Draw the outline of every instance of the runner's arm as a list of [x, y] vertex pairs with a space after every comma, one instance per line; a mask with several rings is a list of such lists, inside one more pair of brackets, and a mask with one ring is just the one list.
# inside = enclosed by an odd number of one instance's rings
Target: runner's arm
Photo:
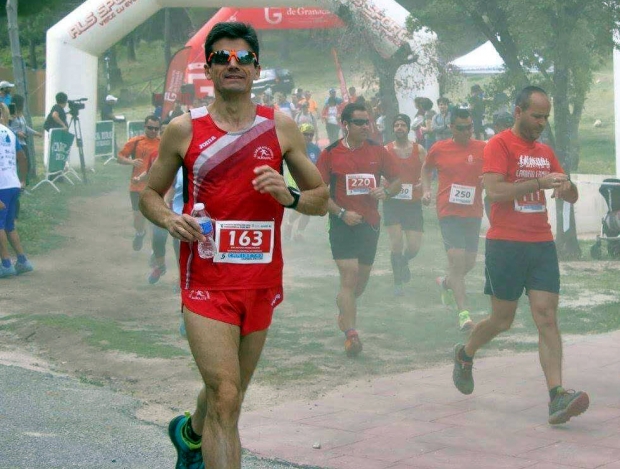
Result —
[[[295, 210], [306, 215], [317, 215], [324, 216], [327, 212], [327, 203], [329, 196], [327, 188], [322, 179], [318, 170], [306, 155], [306, 145], [303, 136], [292, 119], [280, 113], [276, 113], [275, 118], [278, 137], [287, 166], [293, 178], [301, 191], [299, 202]], [[293, 197], [288, 190], [283, 178], [279, 174], [281, 181], [275, 181], [276, 186], [267, 191], [283, 205], [288, 205], [293, 202]], [[260, 185], [262, 181], [257, 177], [256, 184]]]
[[505, 175], [497, 173], [485, 173], [483, 176], [483, 185], [490, 202], [501, 202], [514, 200], [522, 197], [527, 194], [536, 192], [542, 189], [555, 189], [560, 187], [568, 179], [566, 175], [561, 173], [550, 173], [542, 177], [529, 179], [517, 182], [505, 182]]
[[148, 176], [147, 187], [140, 193], [140, 209], [146, 218], [155, 224], [168, 230], [172, 236], [183, 241], [205, 241], [198, 224], [192, 217], [186, 214], [182, 215], [175, 214], [168, 206], [163, 198], [170, 188], [182, 163], [183, 156], [186, 152], [191, 140], [192, 128], [189, 114], [184, 114], [171, 122], [162, 136], [159, 149], [159, 156], [153, 164]]

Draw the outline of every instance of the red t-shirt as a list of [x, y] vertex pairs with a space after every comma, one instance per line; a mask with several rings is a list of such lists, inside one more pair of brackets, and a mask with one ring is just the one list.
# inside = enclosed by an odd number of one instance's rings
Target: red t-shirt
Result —
[[382, 146], [370, 140], [365, 141], [360, 148], [352, 150], [344, 146], [341, 139], [324, 149], [319, 158], [317, 166], [325, 183], [330, 186], [330, 196], [336, 204], [348, 211], [353, 211], [361, 215], [365, 222], [373, 226], [377, 226], [381, 220], [378, 210], [378, 201], [369, 195], [369, 190], [378, 187], [382, 176], [391, 181], [399, 177], [399, 165], [395, 158]]
[[[508, 129], [493, 137], [488, 143], [484, 152], [483, 173], [496, 173], [505, 176], [505, 181], [511, 183], [545, 176], [551, 172], [564, 173], [551, 147], [541, 143], [528, 141], [521, 138]], [[487, 233], [487, 238], [492, 239], [527, 242], [537, 242], [552, 241], [553, 237], [548, 219], [545, 193], [543, 189], [526, 195], [517, 200], [492, 203], [490, 220], [491, 226]]]
[[280, 231], [284, 207], [269, 194], [262, 194], [253, 189], [252, 181], [256, 176], [253, 171], [256, 166], [268, 165], [278, 171], [282, 168], [282, 154], [276, 131], [273, 109], [257, 105], [254, 124], [246, 131], [234, 133], [225, 132], [217, 126], [205, 107], [192, 109], [192, 140], [182, 163], [186, 167], [189, 201], [183, 205], [183, 213], [190, 214], [196, 202], [204, 203], [206, 210], [214, 221], [214, 236], [218, 249], [215, 259], [203, 259], [198, 256], [197, 243], [181, 243], [180, 266], [182, 287], [187, 289], [214, 290], [227, 290], [281, 287], [283, 266]]
[[157, 157], [160, 139], [158, 137], [154, 139], [150, 139], [143, 135], [132, 138], [128, 141], [119, 153], [122, 156], [129, 158], [142, 160], [144, 165], [140, 168], [132, 167], [132, 173], [130, 181], [130, 192], [140, 192], [146, 187], [147, 181], [146, 179], [139, 182], [134, 182], [132, 178], [140, 176], [143, 173], [148, 171]]
[[436, 203], [438, 216], [440, 218], [451, 216], [467, 218], [481, 218], [483, 213], [482, 196], [482, 183], [481, 179], [485, 142], [471, 139], [465, 147], [451, 139], [437, 141], [431, 148], [426, 158], [426, 166], [430, 168], [436, 168], [438, 175], [438, 186]]
[[396, 159], [399, 164], [399, 177], [402, 184], [401, 192], [390, 200], [396, 200], [406, 202], [415, 202], [420, 200], [422, 196], [422, 189], [420, 185], [420, 178], [422, 165], [419, 154], [419, 145], [414, 142], [411, 154], [406, 158], [400, 157], [395, 147], [395, 143], [392, 142], [385, 146], [386, 150]]

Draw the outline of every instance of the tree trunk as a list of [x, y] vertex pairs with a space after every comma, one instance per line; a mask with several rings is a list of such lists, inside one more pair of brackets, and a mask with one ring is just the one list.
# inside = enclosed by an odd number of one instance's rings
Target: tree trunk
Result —
[[35, 42], [32, 38], [29, 42], [29, 53], [30, 61], [29, 59], [31, 69], [36, 70], [38, 69], [38, 64], [36, 52], [36, 44]]
[[109, 72], [110, 86], [113, 87], [119, 86], [123, 84], [123, 80], [121, 70], [118, 65], [117, 56], [117, 51], [115, 45], [109, 49], [108, 58], [109, 56]]
[[136, 62], [137, 60], [135, 47], [136, 45], [136, 38], [135, 31], [134, 31], [127, 36], [126, 44], [127, 48], [127, 59], [131, 62]]
[[391, 59], [384, 59], [374, 50], [369, 50], [368, 55], [374, 67], [375, 73], [379, 79], [379, 92], [382, 108], [386, 117], [385, 118], [386, 127], [388, 131], [387, 135], [391, 135], [391, 129], [388, 123], [392, 122], [394, 117], [399, 113], [399, 105], [395, 88], [395, 76], [398, 69], [401, 65], [401, 62]]
[[[554, 85], [553, 101], [556, 147], [556, 153], [560, 163], [566, 174], [570, 175], [571, 168], [569, 151], [570, 145], [570, 125], [569, 90], [569, 58], [566, 53], [566, 48], [561, 44], [569, 44], [573, 23], [561, 5], [558, 9], [558, 20], [555, 26], [555, 35], [558, 46], [554, 63], [553, 81]], [[578, 242], [574, 216], [574, 208], [571, 204], [570, 213], [570, 229], [565, 233], [563, 219], [563, 202], [556, 202], [556, 243], [559, 257], [563, 259], [575, 259], [581, 257], [581, 250]]]
[[170, 11], [169, 7], [164, 10], [164, 51], [165, 67], [167, 68], [171, 60], [172, 55], [171, 52], [171, 30]]
[[[18, 0], [7, 0], [6, 5], [10, 46], [11, 50], [15, 84], [17, 92], [22, 95], [25, 99], [23, 112], [28, 126], [32, 128], [32, 122], [29, 110], [28, 101], [27, 84], [19, 37], [18, 20], [17, 14], [18, 10]], [[30, 149], [30, 158], [28, 162], [28, 178], [36, 177], [36, 161], [34, 157], [34, 143], [32, 135], [28, 134], [27, 139], [27, 143]]]

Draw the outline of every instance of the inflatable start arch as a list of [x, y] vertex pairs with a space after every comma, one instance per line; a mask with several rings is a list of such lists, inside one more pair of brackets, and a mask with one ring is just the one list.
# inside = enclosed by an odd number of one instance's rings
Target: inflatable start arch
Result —
[[[92, 168], [94, 164], [98, 57], [160, 9], [168, 7], [222, 7], [222, 0], [87, 0], [75, 10], [47, 31], [47, 64], [46, 109], [50, 110], [55, 102], [55, 94], [63, 90], [71, 99], [88, 98], [87, 106], [80, 114], [86, 167]], [[416, 34], [413, 39], [407, 37], [404, 25], [409, 13], [394, 0], [226, 0], [226, 7], [265, 7], [265, 13], [272, 19], [278, 17], [278, 8], [302, 7], [315, 7], [324, 8], [337, 13], [340, 8], [347, 7], [355, 16], [356, 20], [362, 21], [375, 40], [373, 45], [382, 56], [389, 57], [395, 54], [406, 42], [418, 57], [418, 64], [403, 65], [396, 76], [398, 82], [407, 82], [403, 77], [416, 77], [418, 93], [434, 98], [438, 95], [438, 85], [435, 77], [429, 77], [428, 72], [417, 68], [427, 66], [428, 58], [426, 45], [434, 41], [434, 34], [425, 32]], [[402, 112], [414, 115], [412, 92], [408, 89], [403, 89], [398, 92]], [[73, 164], [79, 163], [78, 157], [71, 157]]]

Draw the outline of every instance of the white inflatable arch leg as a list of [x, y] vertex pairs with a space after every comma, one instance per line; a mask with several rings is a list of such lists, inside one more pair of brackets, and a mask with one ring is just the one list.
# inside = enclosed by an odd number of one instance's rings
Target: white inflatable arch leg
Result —
[[[87, 106], [80, 113], [86, 167], [94, 167], [96, 109], [98, 57], [163, 7], [213, 7], [222, 6], [222, 0], [87, 0], [75, 10], [47, 31], [47, 59], [46, 108], [47, 113], [55, 103], [55, 95], [62, 91], [68, 94], [69, 99], [88, 98]], [[317, 6], [335, 11], [343, 4], [360, 13], [377, 39], [377, 48], [385, 55], [389, 55], [398, 49], [392, 40], [402, 32], [408, 12], [394, 0], [226, 0], [226, 6], [249, 7], [292, 7]], [[400, 92], [401, 110], [415, 115], [412, 104], [413, 96], [421, 93]], [[423, 88], [423, 93], [432, 98], [437, 95], [436, 80], [429, 79]], [[80, 165], [77, 150], [74, 146], [70, 160], [72, 165]], [[46, 135], [46, 156], [48, 143]]]

